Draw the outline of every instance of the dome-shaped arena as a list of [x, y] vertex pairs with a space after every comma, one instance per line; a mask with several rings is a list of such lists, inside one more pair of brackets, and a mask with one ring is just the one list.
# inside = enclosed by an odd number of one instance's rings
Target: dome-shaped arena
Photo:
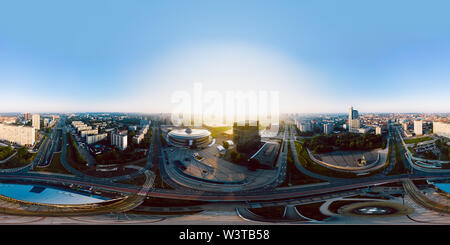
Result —
[[179, 129], [173, 130], [168, 133], [168, 139], [170, 144], [177, 147], [202, 148], [205, 147], [210, 143], [210, 137], [211, 133], [207, 130], [203, 129], [195, 129], [187, 128], [185, 129]]

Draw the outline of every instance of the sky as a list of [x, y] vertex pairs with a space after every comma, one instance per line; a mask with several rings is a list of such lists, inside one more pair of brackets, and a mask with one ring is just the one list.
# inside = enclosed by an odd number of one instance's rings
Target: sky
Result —
[[2, 100], [0, 112], [97, 112], [112, 111], [135, 112], [170, 112], [173, 107], [170, 100], [175, 90], [192, 93], [195, 83], [201, 83], [205, 91], [279, 91], [281, 112], [346, 112], [351, 105], [361, 112], [450, 112], [450, 28], [449, 1], [388, 1], [384, 0], [372, 1], [298, 1], [231, 0], [223, 1], [197, 0], [133, 1], [46, 1], [0, 1], [0, 80]]

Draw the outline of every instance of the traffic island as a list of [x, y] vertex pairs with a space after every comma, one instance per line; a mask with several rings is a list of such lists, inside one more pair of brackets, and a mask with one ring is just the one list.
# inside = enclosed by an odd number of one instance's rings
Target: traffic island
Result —
[[390, 217], [403, 216], [408, 215], [414, 212], [413, 208], [396, 203], [392, 202], [378, 201], [373, 202], [358, 202], [353, 204], [345, 205], [338, 209], [337, 213], [343, 215], [347, 216], [362, 217]]

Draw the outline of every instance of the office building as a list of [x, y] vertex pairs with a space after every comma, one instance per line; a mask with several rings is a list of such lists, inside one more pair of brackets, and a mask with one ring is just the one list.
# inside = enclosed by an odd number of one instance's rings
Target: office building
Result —
[[27, 120], [31, 120], [31, 113], [25, 113], [24, 116], [24, 120], [29, 121]]
[[312, 127], [310, 122], [303, 122], [295, 121], [295, 123], [298, 129], [302, 132], [308, 132], [312, 131]]
[[361, 125], [360, 124], [359, 114], [358, 111], [353, 109], [353, 107], [350, 107], [348, 112], [348, 116], [349, 132], [358, 132]]
[[0, 139], [21, 145], [34, 145], [35, 141], [35, 135], [36, 135], [35, 131], [33, 127], [18, 125], [14, 125], [2, 124], [0, 122]]
[[414, 123], [414, 132], [416, 136], [424, 135], [423, 134], [423, 121], [421, 120], [415, 120]]
[[259, 147], [261, 142], [261, 138], [259, 134], [259, 121], [257, 121], [255, 125], [251, 127], [251, 123], [249, 121], [245, 121], [242, 126], [239, 126], [237, 122], [234, 123], [233, 128], [233, 141], [234, 141], [236, 145], [236, 149], [239, 151], [247, 151], [252, 150]]
[[334, 125], [331, 123], [328, 123], [324, 124], [324, 134], [330, 134], [332, 133], [334, 129]]

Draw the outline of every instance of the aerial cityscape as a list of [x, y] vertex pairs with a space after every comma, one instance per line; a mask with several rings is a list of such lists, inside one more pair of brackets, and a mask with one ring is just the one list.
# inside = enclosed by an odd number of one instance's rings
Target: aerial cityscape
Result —
[[[450, 20], [443, 6], [408, 2], [407, 11], [400, 2], [379, 1], [365, 5], [358, 1], [318, 3], [295, 1], [137, 1], [131, 4], [112, 1], [30, 2], [25, 6], [11, 2], [0, 8], [0, 79], [3, 90], [0, 112], [0, 224], [138, 224], [171, 225], [348, 224], [450, 224], [450, 73], [450, 30], [447, 25]], [[264, 240], [269, 234], [249, 233]], [[420, 12], [427, 18], [415, 18]]]

